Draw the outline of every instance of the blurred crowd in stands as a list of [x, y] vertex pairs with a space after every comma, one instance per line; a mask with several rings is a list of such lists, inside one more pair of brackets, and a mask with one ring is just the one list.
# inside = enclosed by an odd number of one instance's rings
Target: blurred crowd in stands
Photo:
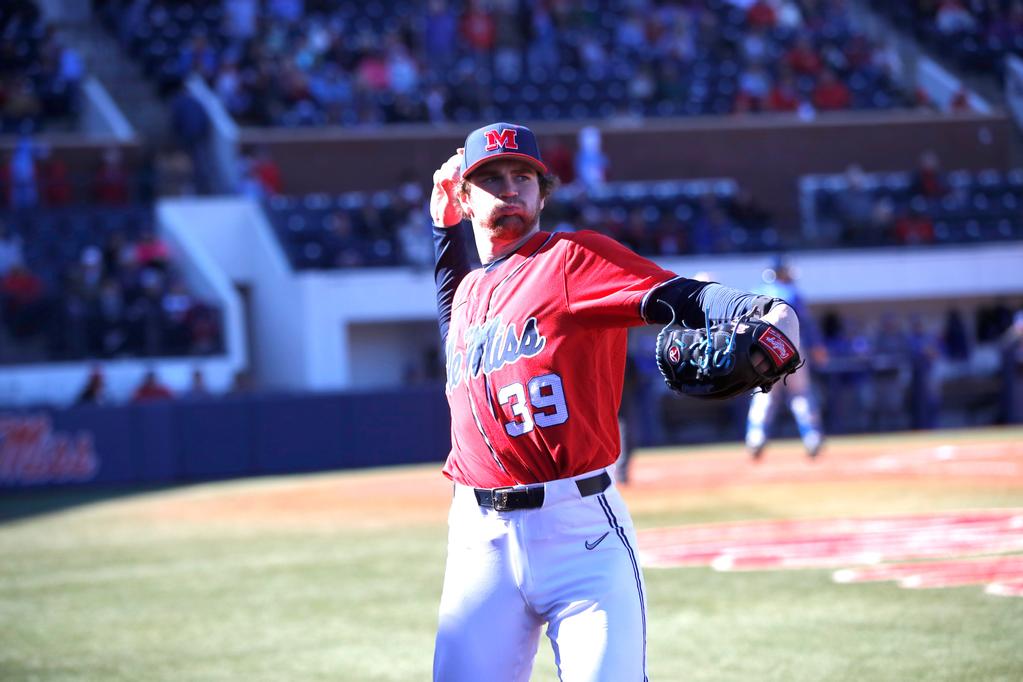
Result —
[[894, 86], [901, 65], [895, 53], [854, 31], [847, 4], [841, 0], [592, 0], [580, 3], [561, 0], [441, 0], [349, 3], [336, 0], [228, 0], [221, 3], [155, 0], [93, 0], [93, 5], [113, 33], [165, 93], [193, 72], [206, 80], [238, 123], [259, 126], [357, 125], [402, 122], [472, 121], [505, 117], [534, 120], [711, 114], [756, 111], [814, 111], [912, 106], [918, 103]]
[[[152, 403], [175, 399], [196, 400], [213, 398], [218, 395], [208, 387], [203, 370], [197, 367], [192, 370], [188, 386], [180, 391], [175, 391], [162, 380], [157, 369], [148, 367], [135, 387], [127, 398], [127, 402], [134, 404]], [[102, 405], [118, 403], [108, 392], [106, 373], [102, 364], [98, 363], [93, 365], [81, 389], [74, 399], [74, 405]], [[250, 391], [245, 373], [239, 373], [228, 391], [229, 395], [243, 395]]]
[[[171, 250], [147, 225], [133, 229], [107, 228], [102, 214], [97, 214], [99, 230], [78, 236], [48, 233], [53, 242], [43, 244], [15, 214], [0, 220], [0, 341], [0, 361], [8, 363], [96, 358], [149, 357], [196, 354], [203, 355], [222, 351], [220, 312], [190, 292], [174, 266]], [[25, 248], [26, 237], [32, 239], [31, 250]]]
[[[779, 236], [767, 212], [758, 207], [748, 193], [738, 192], [731, 180], [611, 183], [589, 190], [570, 185], [556, 192], [545, 212], [543, 229], [555, 231], [595, 230], [613, 237], [645, 256], [661, 256], [762, 251], [779, 246]], [[432, 267], [433, 259], [430, 217], [424, 206], [423, 188], [410, 181], [397, 191], [336, 195], [315, 194], [302, 197], [273, 196], [266, 204], [268, 215], [293, 265], [299, 269], [323, 269], [410, 264], [417, 267]]]
[[993, 169], [974, 172], [965, 170], [945, 171], [936, 153], [929, 151], [922, 154], [916, 168], [901, 172], [867, 173], [858, 165], [852, 164], [843, 175], [809, 178], [803, 189], [809, 194], [809, 215], [804, 216], [809, 231], [816, 232], [820, 245], [861, 246], [892, 245], [919, 245], [1023, 238], [1023, 168], [1004, 173]]
[[887, 0], [870, 0], [871, 8], [889, 17], [897, 28], [911, 32], [914, 38], [931, 47], [938, 55], [955, 60], [958, 67], [986, 75], [996, 75], [1002, 72], [1004, 55], [1013, 54], [1023, 57], [1023, 2], [1019, 0], [913, 0], [898, 2]]
[[151, 188], [145, 188], [123, 168], [120, 150], [109, 148], [87, 183], [72, 180], [63, 161], [24, 135], [2, 169], [0, 184], [0, 362], [206, 354], [222, 350], [220, 312], [191, 293], [175, 267], [172, 249], [155, 233]]
[[72, 128], [79, 106], [79, 93], [85, 73], [84, 63], [77, 51], [66, 43], [56, 29], [44, 20], [36, 4], [28, 0], [4, 0], [0, 5], [0, 134], [30, 132], [55, 127]]

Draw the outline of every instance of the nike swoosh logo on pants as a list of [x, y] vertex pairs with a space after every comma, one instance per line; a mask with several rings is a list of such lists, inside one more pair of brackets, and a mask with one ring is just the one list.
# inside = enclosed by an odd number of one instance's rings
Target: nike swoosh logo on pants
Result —
[[587, 550], [592, 550], [600, 544], [607, 536], [610, 532], [606, 532], [596, 540], [592, 542], [588, 541], [585, 541], [585, 545]]

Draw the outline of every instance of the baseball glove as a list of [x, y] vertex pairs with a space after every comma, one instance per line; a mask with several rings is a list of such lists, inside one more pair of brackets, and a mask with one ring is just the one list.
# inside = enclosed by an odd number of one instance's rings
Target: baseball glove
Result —
[[749, 314], [735, 320], [725, 321], [699, 329], [691, 329], [673, 322], [665, 326], [658, 335], [656, 345], [656, 363], [669, 388], [681, 394], [705, 399], [726, 399], [757, 389], [767, 393], [776, 382], [784, 378], [802, 365], [798, 351], [789, 338], [774, 325]]

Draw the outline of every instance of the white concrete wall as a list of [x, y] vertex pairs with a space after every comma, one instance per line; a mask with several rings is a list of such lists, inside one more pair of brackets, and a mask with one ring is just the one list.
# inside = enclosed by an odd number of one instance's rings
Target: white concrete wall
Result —
[[187, 241], [193, 245], [192, 256], [209, 262], [221, 271], [226, 282], [251, 286], [251, 319], [241, 321], [242, 329], [248, 324], [257, 343], [244, 356], [263, 384], [269, 388], [294, 389], [308, 387], [307, 351], [303, 346], [308, 314], [305, 308], [306, 298], [258, 204], [246, 198], [228, 197], [220, 198], [167, 200], [161, 203], [160, 218], [170, 232], [187, 235]]
[[[442, 372], [442, 360], [440, 354], [440, 334], [435, 317], [428, 320], [404, 323], [352, 324], [347, 327], [348, 348], [347, 358], [350, 368], [349, 379], [352, 388], [401, 385], [410, 373], [431, 371]], [[434, 367], [428, 367], [428, 354], [432, 349]]]
[[[305, 322], [305, 345], [307, 352], [309, 386], [320, 390], [356, 385], [365, 386], [390, 384], [396, 373], [382, 348], [386, 345], [396, 350], [406, 341], [406, 334], [396, 327], [391, 334], [394, 342], [386, 344], [363, 333], [360, 348], [350, 348], [348, 343], [349, 325], [361, 323], [379, 323], [436, 320], [436, 304], [432, 273], [416, 272], [403, 267], [349, 272], [317, 272], [300, 275], [301, 286], [309, 314]], [[374, 362], [372, 373], [380, 376], [377, 382], [366, 380], [366, 362]], [[355, 382], [352, 360], [359, 360], [363, 380]]]

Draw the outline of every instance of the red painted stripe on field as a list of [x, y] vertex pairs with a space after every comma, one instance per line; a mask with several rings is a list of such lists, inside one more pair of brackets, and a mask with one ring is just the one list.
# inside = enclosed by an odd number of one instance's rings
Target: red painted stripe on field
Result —
[[1023, 550], [1023, 514], [1018, 510], [1000, 510], [992, 512], [975, 512], [922, 516], [804, 521], [760, 522], [749, 524], [729, 524], [648, 531], [640, 534], [640, 548], [646, 564], [653, 566], [680, 565], [711, 565], [721, 570], [751, 570], [769, 568], [825, 567], [879, 562], [888, 559], [905, 559], [977, 554]]
[[1023, 535], [1007, 539], [996, 534], [931, 543], [926, 546], [917, 546], [913, 538], [897, 539], [887, 543], [858, 542], [852, 539], [848, 544], [832, 543], [816, 546], [810, 545], [790, 551], [781, 548], [777, 551], [749, 551], [742, 549], [726, 552], [712, 561], [712, 566], [719, 570], [761, 570], [769, 568], [827, 568], [863, 564], [872, 564], [894, 560], [920, 559], [949, 556], [960, 556], [1023, 551]]
[[640, 531], [640, 547], [655, 547], [659, 545], [676, 546], [680, 543], [711, 541], [762, 540], [811, 534], [855, 532], [860, 533], [873, 533], [906, 529], [960, 527], [973, 524], [1008, 523], [1017, 528], [1023, 528], [1023, 509], [958, 512], [862, 518], [851, 518], [760, 521], [697, 525]]
[[643, 552], [645, 562], [651, 565], [711, 565], [720, 570], [758, 570], [768, 568], [819, 568], [878, 563], [882, 561], [916, 559], [954, 555], [973, 555], [1023, 551], [1023, 533], [1008, 538], [1004, 534], [992, 533], [930, 542], [925, 546], [919, 545], [919, 538], [907, 537], [894, 537], [886, 541], [879, 538], [848, 538], [829, 541], [793, 543], [781, 543], [771, 546], [752, 547], [746, 546], [724, 546], [713, 550], [669, 549]]
[[643, 563], [649, 567], [709, 565], [721, 571], [847, 567], [834, 573], [835, 582], [895, 581], [904, 588], [934, 588], [988, 583], [988, 593], [1006, 596], [1023, 596], [1023, 556], [989, 556], [978, 559], [935, 560], [864, 567], [882, 562], [1000, 554], [1023, 552], [1023, 509], [1012, 509], [903, 516], [717, 524], [640, 532], [639, 541]]
[[1023, 556], [1011, 556], [1009, 557], [989, 557], [981, 559], [939, 561], [891, 564], [873, 567], [853, 568], [836, 571], [833, 577], [834, 581], [843, 583], [885, 581], [903, 581], [918, 582], [914, 579], [929, 576], [941, 576], [951, 579], [969, 579], [973, 582], [1006, 581], [1023, 580]]

